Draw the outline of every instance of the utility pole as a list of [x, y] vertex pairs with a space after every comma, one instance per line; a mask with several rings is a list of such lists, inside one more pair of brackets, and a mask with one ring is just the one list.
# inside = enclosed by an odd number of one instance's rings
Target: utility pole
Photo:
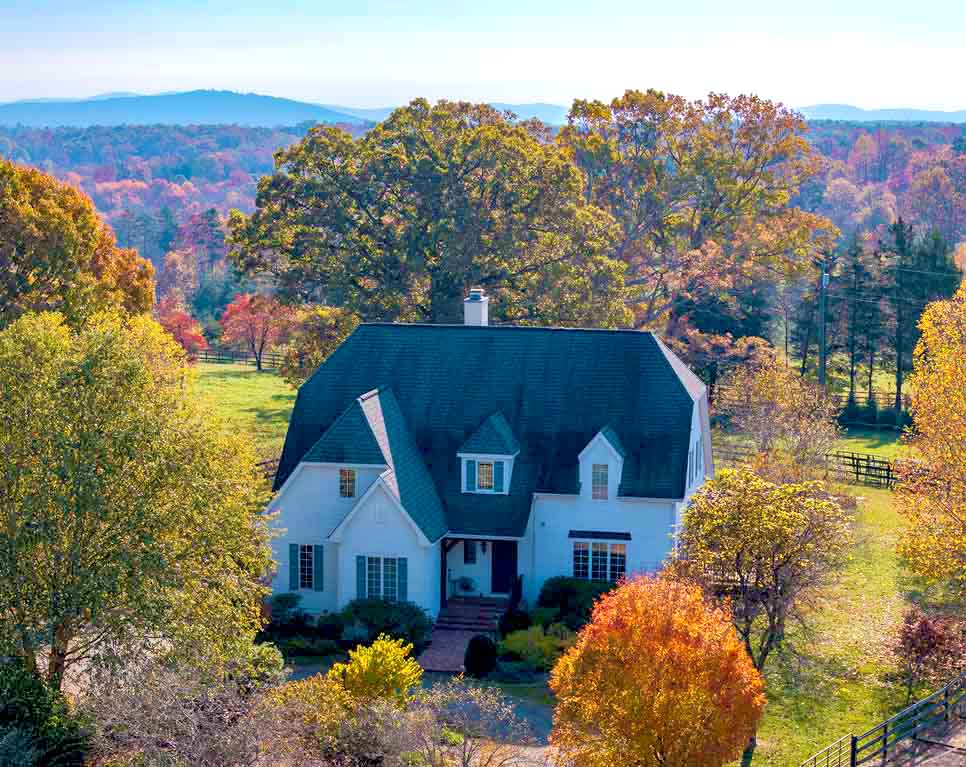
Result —
[[826, 326], [827, 320], [826, 316], [827, 290], [829, 283], [829, 275], [827, 269], [827, 261], [823, 261], [822, 266], [822, 274], [819, 289], [819, 360], [818, 379], [820, 386], [825, 387], [826, 383], [827, 345], [827, 331]]

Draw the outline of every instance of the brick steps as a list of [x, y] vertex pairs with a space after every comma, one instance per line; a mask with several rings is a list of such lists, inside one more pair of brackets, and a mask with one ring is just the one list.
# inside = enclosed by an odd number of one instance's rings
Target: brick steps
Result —
[[434, 626], [429, 645], [417, 660], [426, 671], [461, 673], [466, 649], [472, 637], [481, 633], [496, 637], [500, 618], [508, 609], [508, 601], [504, 599], [488, 598], [451, 598], [446, 608], [441, 609]]

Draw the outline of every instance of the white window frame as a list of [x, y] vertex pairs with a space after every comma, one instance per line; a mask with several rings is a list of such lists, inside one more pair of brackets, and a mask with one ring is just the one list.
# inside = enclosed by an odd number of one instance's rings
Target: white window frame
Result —
[[[571, 539], [571, 556], [572, 578], [583, 580], [590, 580], [617, 583], [621, 577], [627, 577], [627, 542], [623, 541], [592, 539]], [[594, 578], [595, 548], [598, 553], [604, 546], [604, 578]], [[578, 550], [578, 546], [582, 547], [581, 551], [585, 552], [586, 560], [583, 565], [586, 569], [586, 576], [578, 574], [576, 554]], [[617, 578], [613, 578], [615, 566], [614, 561], [615, 556], [623, 556], [623, 570]]]
[[[518, 453], [512, 455], [457, 453], [460, 460], [460, 483], [461, 493], [468, 494], [489, 494], [508, 495], [511, 482], [514, 460]], [[497, 491], [493, 488], [487, 489], [481, 489], [479, 485], [479, 473], [481, 462], [494, 465], [493, 473], [494, 487], [495, 485], [495, 466], [498, 462], [503, 464], [503, 491]], [[466, 484], [468, 464], [472, 459], [475, 463], [476, 468], [475, 489], [471, 491], [466, 490]]]
[[[314, 586], [314, 570], [315, 562], [314, 545], [299, 544], [298, 573], [299, 590], [313, 590]], [[307, 553], [308, 559], [308, 566], [306, 571], [305, 562], [305, 557]]]
[[[401, 557], [376, 554], [364, 554], [366, 561], [366, 598], [381, 599], [395, 602], [399, 602], [399, 573], [398, 562]], [[392, 577], [392, 596], [387, 596], [386, 584], [388, 572], [387, 563], [390, 559], [392, 563], [391, 569]], [[378, 593], [374, 593], [372, 586], [374, 582], [378, 582]]]
[[[607, 463], [593, 463], [591, 466], [591, 498], [594, 500], [609, 500], [609, 471], [610, 465]], [[598, 470], [603, 468], [603, 485], [597, 482], [598, 476]]]
[[[350, 499], [356, 497], [357, 489], [357, 470], [350, 468], [340, 468], [339, 473], [339, 493], [340, 497]], [[348, 494], [346, 491], [350, 481], [351, 485]]]
[[[475, 484], [477, 492], [490, 493], [495, 493], [495, 461], [477, 461], [476, 466], [476, 482]], [[489, 469], [488, 485], [484, 486], [483, 481], [483, 471], [485, 466]]]

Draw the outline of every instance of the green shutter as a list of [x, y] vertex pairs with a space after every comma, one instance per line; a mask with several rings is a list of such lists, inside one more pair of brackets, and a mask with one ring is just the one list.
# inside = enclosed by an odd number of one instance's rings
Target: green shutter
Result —
[[313, 587], [315, 591], [323, 591], [324, 585], [324, 549], [323, 545], [319, 544], [314, 546], [313, 553], [314, 553], [313, 568]]
[[404, 557], [397, 558], [397, 591], [398, 601], [403, 602], [408, 601], [408, 560]]
[[494, 492], [498, 493], [502, 493], [504, 489], [504, 461], [496, 461], [494, 464]]
[[290, 591], [297, 591], [299, 588], [299, 544], [289, 544], [289, 585]]
[[356, 555], [356, 562], [357, 597], [358, 598], [362, 599], [366, 598], [366, 557], [361, 555]]
[[476, 488], [476, 460], [466, 460], [466, 492], [475, 492]]

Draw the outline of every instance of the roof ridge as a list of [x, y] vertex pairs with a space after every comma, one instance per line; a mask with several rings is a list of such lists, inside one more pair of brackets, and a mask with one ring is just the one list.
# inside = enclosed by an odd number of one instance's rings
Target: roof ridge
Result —
[[461, 323], [405, 323], [385, 321], [370, 321], [361, 323], [359, 327], [425, 328], [448, 330], [462, 329], [470, 331], [488, 331], [492, 330], [505, 331], [519, 330], [524, 331], [543, 331], [547, 332], [560, 331], [579, 333], [621, 334], [645, 337], [657, 337], [654, 331], [631, 328], [599, 328], [556, 326], [535, 326], [508, 324], [468, 325]]

